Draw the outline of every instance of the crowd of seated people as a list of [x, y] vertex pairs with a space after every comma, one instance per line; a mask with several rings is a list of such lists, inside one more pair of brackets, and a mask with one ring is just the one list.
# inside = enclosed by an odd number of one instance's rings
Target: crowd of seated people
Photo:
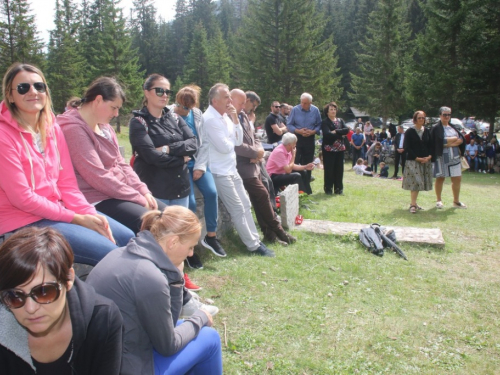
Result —
[[[93, 81], [80, 98], [69, 98], [66, 111], [56, 117], [53, 113], [49, 87], [42, 72], [34, 65], [16, 63], [9, 68], [3, 79], [3, 100], [0, 106], [0, 163], [2, 172], [0, 183], [0, 372], [22, 374], [47, 373], [70, 374], [223, 374], [220, 336], [211, 326], [219, 308], [201, 302], [193, 290], [199, 290], [183, 270], [185, 262], [192, 268], [203, 268], [193, 249], [200, 243], [218, 257], [228, 256], [217, 237], [218, 198], [225, 204], [240, 239], [250, 254], [268, 257], [277, 255], [261, 239], [251, 211], [252, 205], [266, 243], [293, 244], [297, 239], [283, 229], [276, 215], [274, 197], [281, 187], [294, 184], [307, 194], [311, 194], [311, 172], [315, 167], [314, 155], [315, 135], [323, 133], [322, 158], [325, 175], [325, 193], [344, 195], [341, 178], [347, 135], [357, 159], [354, 171], [359, 175], [388, 178], [388, 167], [379, 157], [392, 138], [384, 130], [375, 134], [369, 121], [352, 135], [343, 120], [337, 117], [337, 104], [331, 101], [323, 109], [324, 120], [309, 94], [303, 93], [296, 107], [273, 101], [266, 129], [276, 145], [265, 164], [263, 147], [254, 133], [255, 109], [261, 104], [258, 95], [219, 83], [210, 88], [208, 109], [204, 112], [198, 109], [200, 88], [192, 85], [181, 88], [170, 104], [170, 81], [159, 74], [149, 75], [143, 85], [143, 108], [133, 111], [129, 126], [134, 161], [132, 166], [121, 155], [116, 134], [110, 124], [126, 100], [124, 89], [114, 78], [100, 77]], [[477, 170], [491, 169], [498, 146], [496, 139], [485, 145], [479, 137], [469, 141], [467, 155]], [[206, 235], [202, 235], [202, 225], [196, 215], [195, 186], [203, 195]], [[85, 281], [80, 280], [73, 269], [73, 263], [82, 263], [94, 267]], [[330, 169], [340, 161], [342, 165], [334, 174]]]

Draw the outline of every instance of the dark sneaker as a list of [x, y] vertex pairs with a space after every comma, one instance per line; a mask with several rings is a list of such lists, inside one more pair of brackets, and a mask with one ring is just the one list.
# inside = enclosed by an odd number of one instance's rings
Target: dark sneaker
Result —
[[193, 256], [189, 257], [186, 258], [186, 262], [189, 267], [195, 269], [203, 269], [203, 265], [199, 257], [196, 253], [193, 253]]
[[202, 245], [206, 248], [210, 250], [215, 255], [221, 257], [226, 257], [227, 255], [216, 237], [209, 237], [207, 234], [201, 242]]
[[271, 250], [266, 247], [261, 241], [260, 244], [258, 248], [254, 251], [253, 252], [254, 254], [267, 257], [275, 257], [275, 253]]

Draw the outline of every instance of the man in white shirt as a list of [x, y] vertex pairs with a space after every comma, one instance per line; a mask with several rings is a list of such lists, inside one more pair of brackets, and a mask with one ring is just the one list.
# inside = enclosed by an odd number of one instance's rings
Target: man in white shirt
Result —
[[[275, 257], [274, 252], [266, 247], [261, 241], [251, 213], [251, 205], [236, 167], [236, 155], [233, 147], [243, 144], [243, 132], [235, 109], [233, 105], [228, 86], [219, 82], [209, 90], [209, 106], [203, 115], [205, 138], [209, 146], [209, 166], [212, 172], [219, 197], [224, 204], [230, 215], [238, 235], [249, 251], [262, 256]], [[244, 93], [241, 100], [246, 101]]]

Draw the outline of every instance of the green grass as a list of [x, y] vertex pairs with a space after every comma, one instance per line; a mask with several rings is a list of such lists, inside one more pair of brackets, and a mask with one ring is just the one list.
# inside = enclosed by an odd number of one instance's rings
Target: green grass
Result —
[[205, 251], [201, 252], [204, 270], [189, 271], [191, 279], [205, 288], [199, 293], [202, 298], [211, 298], [221, 310], [213, 322], [223, 341], [224, 374], [500, 374], [500, 322], [498, 318], [500, 302], [500, 260], [498, 222], [500, 207], [498, 200], [500, 175], [464, 173], [460, 199], [470, 207], [466, 210], [453, 209], [450, 182], [446, 180], [443, 194], [444, 210], [436, 210], [434, 192], [421, 192], [418, 201], [426, 210], [413, 215], [408, 212], [410, 198], [408, 192], [401, 189], [401, 181], [364, 178], [346, 170], [351, 167], [347, 162], [344, 177], [344, 196], [327, 196], [322, 193], [322, 170], [314, 171], [313, 195], [303, 201], [311, 210], [300, 209], [305, 218], [346, 222], [371, 223], [441, 229], [446, 243], [445, 249], [407, 244], [400, 245], [410, 260], [406, 262], [389, 251], [381, 259], [366, 252], [355, 236], [320, 235], [298, 231], [291, 232], [298, 237], [297, 243], [287, 247], [269, 245], [278, 255], [274, 259], [250, 256], [235, 233], [231, 233], [222, 240], [229, 257], [218, 258]]

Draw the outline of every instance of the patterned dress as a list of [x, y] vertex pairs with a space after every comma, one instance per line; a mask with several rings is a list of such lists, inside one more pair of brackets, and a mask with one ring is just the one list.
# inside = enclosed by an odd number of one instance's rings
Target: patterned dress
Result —
[[[402, 187], [404, 190], [417, 191], [428, 191], [432, 190], [433, 183], [432, 168], [432, 163], [430, 162], [423, 164], [414, 160], [406, 160], [405, 169], [403, 173], [403, 178]], [[422, 139], [424, 132], [428, 132], [428, 130], [422, 127], [420, 131], [415, 128], [413, 128], [420, 139], [423, 148], [428, 149], [423, 144]], [[409, 133], [407, 137], [411, 136]]]

